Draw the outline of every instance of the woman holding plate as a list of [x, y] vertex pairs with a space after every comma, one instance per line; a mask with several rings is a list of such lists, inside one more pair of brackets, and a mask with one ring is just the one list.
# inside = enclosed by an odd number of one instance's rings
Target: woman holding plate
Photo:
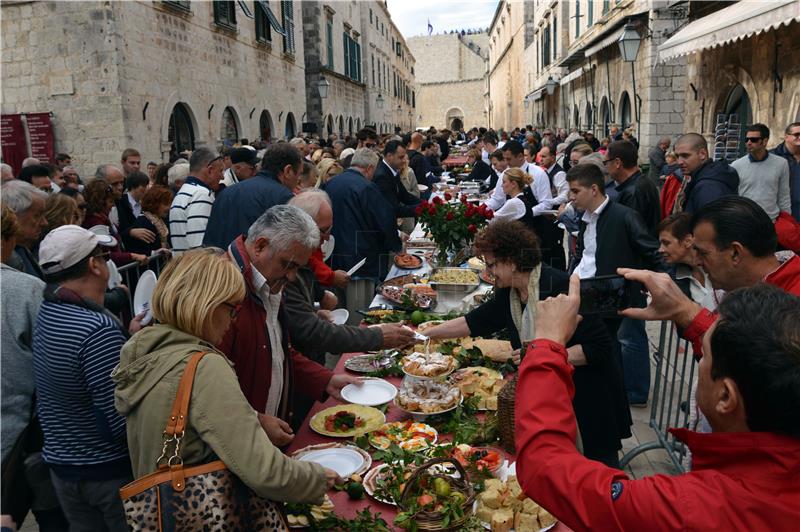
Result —
[[[521, 345], [535, 338], [536, 302], [568, 291], [569, 281], [568, 275], [541, 262], [540, 245], [536, 234], [519, 221], [499, 220], [488, 225], [476, 238], [474, 245], [476, 252], [482, 256], [488, 273], [495, 275], [496, 296], [463, 316], [426, 330], [425, 334], [434, 339], [480, 336], [486, 337], [505, 329], [516, 352], [508, 354], [518, 360]], [[573, 401], [585, 456], [613, 467], [619, 467], [618, 454], [622, 439], [630, 436], [631, 418], [623, 387], [620, 361], [613, 354], [611, 341], [601, 320], [594, 317], [584, 317], [568, 345], [569, 361], [576, 368], [573, 377], [576, 389]]]

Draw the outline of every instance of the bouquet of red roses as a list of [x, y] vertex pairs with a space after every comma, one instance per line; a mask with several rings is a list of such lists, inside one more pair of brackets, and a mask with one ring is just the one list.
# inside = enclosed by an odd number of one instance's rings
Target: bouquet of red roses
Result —
[[473, 241], [478, 230], [487, 224], [494, 216], [493, 211], [484, 205], [476, 206], [468, 202], [466, 195], [462, 195], [459, 202], [452, 202], [452, 195], [446, 192], [443, 199], [437, 195], [429, 202], [423, 200], [416, 209], [416, 214], [423, 228], [432, 235], [434, 241], [437, 245], [437, 257], [440, 264], [444, 265], [448, 263], [449, 256], [458, 252], [470, 245]]

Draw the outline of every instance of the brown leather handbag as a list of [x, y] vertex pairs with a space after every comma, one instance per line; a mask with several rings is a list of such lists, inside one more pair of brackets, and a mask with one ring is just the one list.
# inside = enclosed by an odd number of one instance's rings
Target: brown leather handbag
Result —
[[[207, 353], [199, 352], [192, 356], [181, 379], [168, 423], [163, 434], [163, 451], [157, 462], [158, 470], [134, 481], [119, 490], [122, 499], [128, 525], [132, 531], [157, 531], [162, 532], [204, 530], [259, 530], [288, 531], [288, 526], [280, 504], [264, 499], [256, 494], [248, 487], [219, 460], [206, 464], [184, 467], [180, 454], [180, 447], [188, 419], [188, 411], [193, 383], [198, 364]], [[171, 456], [166, 460], [170, 447], [174, 447]]]

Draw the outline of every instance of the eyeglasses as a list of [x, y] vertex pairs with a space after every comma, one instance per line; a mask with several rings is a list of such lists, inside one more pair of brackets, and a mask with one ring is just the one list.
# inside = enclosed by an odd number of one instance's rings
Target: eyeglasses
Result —
[[746, 142], [751, 143], [756, 143], [761, 141], [763, 139], [760, 137], [746, 137]]
[[796, 138], [800, 139], [800, 132], [796, 132], [794, 133], [788, 133], [787, 136], [792, 136]]
[[240, 311], [241, 305], [235, 305], [225, 302], [224, 301], [223, 305], [229, 308], [229, 314], [230, 320], [235, 320], [238, 316]]
[[602, 161], [604, 165], [606, 165], [610, 162], [612, 162], [616, 160], [617, 159], [605, 159]]

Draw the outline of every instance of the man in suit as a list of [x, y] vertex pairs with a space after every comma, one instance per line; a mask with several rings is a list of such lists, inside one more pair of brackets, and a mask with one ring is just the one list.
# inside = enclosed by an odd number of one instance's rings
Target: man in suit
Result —
[[147, 175], [139, 171], [133, 171], [126, 176], [125, 183], [126, 192], [118, 199], [115, 202], [119, 221], [118, 228], [123, 241], [123, 245], [127, 245], [131, 238], [140, 240], [147, 243], [151, 243], [155, 241], [156, 236], [153, 232], [143, 228], [133, 228], [135, 221], [142, 213], [141, 201], [149, 185], [149, 179]]
[[407, 161], [406, 149], [400, 141], [392, 140], [386, 143], [383, 153], [383, 160], [379, 162], [374, 174], [373, 180], [391, 207], [395, 217], [400, 218], [415, 217], [415, 210], [420, 200], [412, 196], [404, 187], [399, 177], [399, 173]]

